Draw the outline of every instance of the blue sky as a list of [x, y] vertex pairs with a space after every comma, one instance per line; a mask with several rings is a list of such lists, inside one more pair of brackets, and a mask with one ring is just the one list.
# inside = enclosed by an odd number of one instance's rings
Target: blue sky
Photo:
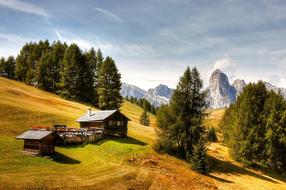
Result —
[[254, 0], [250, 1], [228, 0], [124, 0], [71, 0], [67, 1], [61, 0], [0, 0], [0, 56], [16, 55], [25, 42], [49, 39], [50, 41], [59, 40], [71, 43], [76, 42], [84, 51], [92, 47], [101, 48], [105, 56], [110, 55], [115, 59], [122, 75], [122, 81], [147, 89], [162, 83], [174, 87], [187, 66], [195, 66], [199, 69], [206, 86], [211, 73], [214, 69], [219, 68], [230, 76], [230, 82], [237, 78], [244, 79], [249, 82], [261, 79], [282, 87], [286, 87], [286, 0]]

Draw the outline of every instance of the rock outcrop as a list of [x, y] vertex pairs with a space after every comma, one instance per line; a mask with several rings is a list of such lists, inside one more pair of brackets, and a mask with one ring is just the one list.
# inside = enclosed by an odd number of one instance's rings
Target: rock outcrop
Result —
[[231, 103], [235, 101], [236, 97], [237, 91], [235, 87], [229, 84], [228, 78], [223, 72], [218, 69], [212, 73], [212, 74], [209, 80], [209, 85], [206, 90], [208, 96], [207, 97], [207, 101], [210, 108], [221, 108], [229, 106]]
[[150, 89], [148, 90], [148, 94], [149, 94], [154, 97], [157, 96], [166, 97], [164, 98], [170, 99], [171, 97], [172, 92], [173, 90], [167, 86], [162, 84], [159, 85], [155, 88], [154, 89]]
[[243, 89], [246, 85], [245, 81], [240, 79], [236, 79], [233, 83], [232, 86], [235, 88], [236, 92], [236, 97], [241, 93]]

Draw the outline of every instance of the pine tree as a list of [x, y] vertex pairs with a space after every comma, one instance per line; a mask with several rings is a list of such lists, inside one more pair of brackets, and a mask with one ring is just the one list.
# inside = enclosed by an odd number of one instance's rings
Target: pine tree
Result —
[[28, 84], [30, 85], [37, 86], [37, 67], [40, 60], [43, 55], [48, 51], [50, 51], [50, 46], [48, 41], [44, 41], [40, 41], [37, 43], [31, 42], [24, 45], [16, 59], [16, 63], [15, 74], [17, 79], [23, 81]]
[[266, 151], [265, 155], [271, 167], [278, 170], [282, 172], [286, 170], [286, 163], [285, 159], [286, 151], [286, 110], [286, 102], [284, 98], [280, 93], [278, 94], [273, 91], [270, 91], [267, 99], [265, 103], [264, 112], [268, 114], [268, 116], [264, 118], [266, 123], [265, 146]]
[[99, 66], [103, 63], [104, 59], [104, 58], [100, 49], [99, 48], [96, 52], [96, 63], [97, 67], [101, 67]]
[[208, 134], [207, 139], [211, 142], [216, 142], [217, 140], [216, 132], [214, 127], [211, 127], [210, 130], [209, 129], [207, 136]]
[[180, 79], [179, 83], [174, 91], [173, 95], [171, 99], [171, 106], [175, 113], [178, 117], [178, 123], [182, 123], [178, 127], [179, 127], [178, 131], [179, 141], [180, 146], [183, 155], [186, 155], [187, 153], [191, 154], [193, 148], [192, 145], [199, 140], [203, 131], [203, 127], [201, 126], [202, 120], [204, 114], [205, 104], [204, 97], [205, 99], [205, 94], [201, 92], [202, 86], [202, 81], [200, 80], [198, 72], [196, 68], [192, 69], [192, 72], [189, 67], [188, 67], [184, 74]]
[[9, 56], [6, 61], [7, 70], [7, 74], [9, 79], [14, 79], [15, 77], [15, 72], [16, 62], [14, 57], [13, 56]]
[[207, 159], [207, 154], [204, 139], [202, 138], [200, 138], [198, 142], [195, 144], [194, 145], [193, 151], [192, 155], [188, 156], [190, 157], [190, 162], [192, 166], [192, 169], [197, 171], [200, 173], [207, 173], [209, 169], [209, 163]]
[[6, 75], [6, 68], [5, 70], [6, 65], [5, 67], [6, 62], [5, 64], [6, 61], [4, 57], [1, 57], [0, 60], [0, 76], [6, 77], [7, 73]]
[[60, 95], [61, 87], [61, 74], [63, 71], [63, 60], [65, 52], [65, 51], [67, 48], [68, 47], [66, 43], [62, 43], [59, 41], [56, 42], [53, 42], [52, 46], [51, 44], [51, 71], [50, 69], [51, 76], [53, 80], [53, 83], [51, 88], [53, 93], [54, 92]]
[[140, 124], [147, 126], [151, 125], [150, 124], [150, 118], [148, 113], [146, 109], [145, 108], [141, 116], [140, 117]]
[[36, 75], [37, 87], [39, 87], [41, 89], [52, 92], [55, 90], [56, 86], [55, 82], [53, 78], [53, 61], [50, 52], [46, 52], [41, 58], [38, 63], [37, 66], [37, 71]]
[[238, 96], [237, 101], [228, 108], [227, 109], [219, 125], [223, 133], [224, 141], [230, 148], [232, 156], [237, 160], [246, 164], [251, 164], [254, 162], [258, 162], [270, 165], [271, 167], [283, 172], [285, 171], [286, 165], [285, 157], [286, 153], [286, 101], [282, 95], [273, 91], [267, 91], [264, 83], [260, 81], [257, 84], [251, 83], [245, 87], [243, 92]]
[[[204, 92], [202, 92], [203, 83], [200, 77], [199, 73], [195, 67], [191, 71], [189, 67], [188, 67], [181, 78], [172, 96], [170, 101], [170, 105], [163, 106], [158, 110], [157, 115], [157, 120], [158, 128], [157, 132], [158, 136], [157, 149], [160, 151], [165, 151], [171, 154], [174, 154], [186, 159], [189, 161], [195, 170], [197, 168], [194, 165], [198, 155], [195, 149], [201, 145], [200, 149], [203, 149], [205, 145], [203, 140], [205, 131], [202, 125], [202, 121], [204, 116], [204, 112], [206, 107], [205, 96], [206, 96]], [[204, 158], [200, 157], [200, 159], [206, 160], [205, 154], [203, 154]], [[204, 160], [202, 163], [206, 163]], [[207, 164], [205, 167], [208, 168]]]
[[151, 113], [156, 114], [156, 109], [152, 104], [151, 109]]
[[[228, 108], [233, 111], [229, 115], [230, 119], [228, 125], [230, 126], [222, 127], [225, 133], [227, 133], [226, 137], [228, 146], [231, 147], [231, 153], [234, 158], [239, 161], [243, 162], [247, 164], [251, 163], [251, 159], [262, 159], [264, 152], [263, 153], [264, 140], [265, 126], [263, 122], [264, 117], [263, 112], [264, 107], [264, 103], [267, 97], [267, 91], [264, 84], [260, 82], [256, 84], [250, 84], [245, 87], [243, 93], [238, 96], [236, 103], [232, 107]], [[227, 110], [226, 112], [231, 112]]]
[[123, 101], [123, 99], [120, 93], [121, 87], [121, 76], [112, 58], [108, 57], [107, 57], [101, 65], [99, 66], [98, 71], [98, 86], [97, 91], [99, 98], [99, 108], [104, 110], [109, 109], [119, 109]]
[[50, 46], [48, 41], [47, 40], [45, 41], [39, 41], [39, 43], [32, 43], [31, 46], [31, 52], [29, 52], [29, 55], [27, 61], [28, 70], [27, 70], [25, 82], [30, 85], [37, 86], [38, 81], [37, 80], [37, 67], [39, 62], [41, 58], [46, 52], [50, 51]]
[[126, 101], [129, 101], [129, 97], [127, 95], [125, 98]]
[[89, 93], [89, 95], [88, 99], [90, 99], [89, 101], [97, 107], [98, 105], [98, 98], [97, 89], [96, 91], [98, 84], [97, 73], [98, 71], [96, 53], [95, 51], [92, 47], [89, 51], [84, 54], [86, 65], [86, 70], [87, 78], [86, 76], [87, 82], [86, 80], [88, 86], [87, 89]]
[[72, 44], [66, 49], [63, 60], [62, 82], [63, 89], [61, 95], [67, 98], [75, 100], [81, 100], [81, 87], [86, 84], [84, 84], [82, 80], [82, 76], [81, 76], [83, 68], [83, 58], [81, 52], [79, 48], [76, 44]]
[[16, 59], [16, 63], [15, 74], [16, 79], [22, 81], [26, 82], [27, 73], [29, 69], [28, 64], [28, 60], [32, 51], [33, 45], [32, 43], [26, 43], [22, 48]]

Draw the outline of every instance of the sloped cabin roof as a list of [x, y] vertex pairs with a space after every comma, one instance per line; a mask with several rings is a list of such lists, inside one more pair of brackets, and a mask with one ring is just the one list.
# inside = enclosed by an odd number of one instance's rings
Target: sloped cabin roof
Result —
[[40, 140], [46, 137], [54, 132], [55, 131], [45, 130], [29, 130], [16, 137], [16, 139], [25, 139], [36, 140]]
[[84, 115], [80, 117], [80, 118], [75, 121], [80, 122], [93, 122], [91, 121], [97, 122], [95, 121], [101, 122], [105, 120], [109, 117], [116, 113], [118, 113], [122, 115], [128, 120], [131, 120], [128, 118], [123, 114], [117, 110], [105, 110], [103, 111], [92, 111], [88, 112]]

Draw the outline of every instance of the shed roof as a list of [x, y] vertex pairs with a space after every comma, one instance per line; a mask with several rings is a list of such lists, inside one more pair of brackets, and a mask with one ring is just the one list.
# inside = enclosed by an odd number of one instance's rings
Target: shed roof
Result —
[[[78, 119], [77, 118], [77, 122], [81, 122], [98, 121], [102, 121], [104, 120], [115, 113], [118, 112], [121, 114], [118, 110], [106, 110], [102, 111], [91, 111], [90, 117], [88, 114], [89, 113], [87, 113]], [[125, 117], [129, 120], [126, 116]]]
[[55, 131], [45, 130], [29, 130], [16, 137], [16, 139], [27, 139], [36, 140], [40, 140], [53, 133]]

